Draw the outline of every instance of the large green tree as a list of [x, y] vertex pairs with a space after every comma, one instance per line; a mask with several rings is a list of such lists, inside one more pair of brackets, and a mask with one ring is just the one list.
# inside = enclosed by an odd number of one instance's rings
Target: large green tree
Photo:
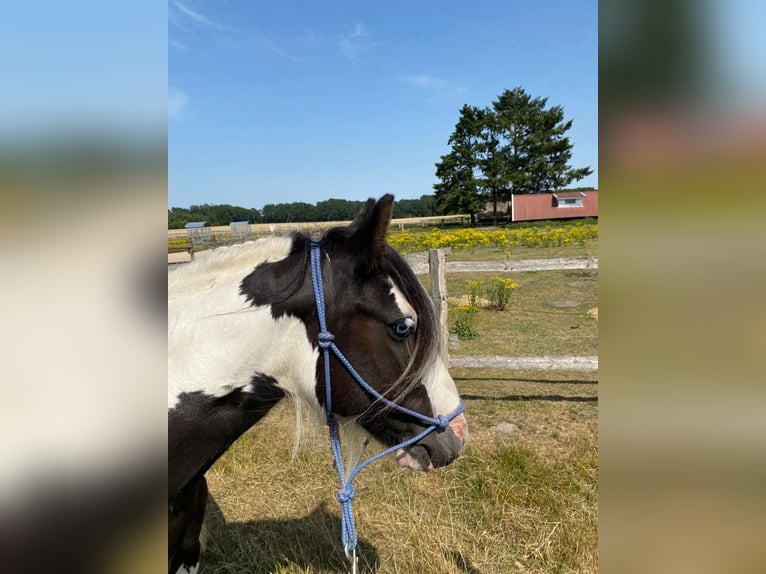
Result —
[[592, 173], [589, 167], [574, 168], [569, 164], [572, 154], [572, 143], [565, 134], [572, 127], [572, 120], [565, 121], [563, 108], [559, 106], [546, 107], [548, 98], [532, 97], [520, 87], [506, 90], [487, 109], [464, 105], [460, 112], [460, 117], [448, 142], [452, 148], [436, 165], [436, 176], [440, 181], [434, 186], [438, 209], [442, 213], [467, 212], [472, 213], [482, 210], [487, 202], [492, 202], [496, 218], [498, 201], [510, 200], [511, 194], [542, 193], [560, 189]]
[[481, 156], [480, 150], [483, 119], [483, 111], [473, 106], [465, 105], [460, 109], [460, 117], [448, 141], [452, 148], [448, 154], [441, 156], [441, 161], [436, 164], [436, 175], [439, 180], [434, 186], [437, 209], [441, 214], [456, 213], [469, 213], [473, 224], [475, 214], [483, 209], [485, 202], [482, 191], [481, 182], [478, 176], [481, 172], [480, 164]]

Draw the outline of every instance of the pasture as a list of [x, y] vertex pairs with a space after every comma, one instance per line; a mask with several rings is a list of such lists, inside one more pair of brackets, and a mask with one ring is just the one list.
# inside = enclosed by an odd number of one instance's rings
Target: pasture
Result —
[[[597, 571], [598, 374], [583, 373], [451, 370], [465, 403], [472, 441], [453, 465], [422, 475], [402, 469], [389, 458], [376, 463], [356, 478], [357, 496], [354, 507], [359, 535], [360, 571], [381, 573], [435, 573], [460, 574], [590, 572]], [[207, 474], [212, 501], [208, 504], [207, 539], [200, 574], [247, 572], [284, 574], [344, 572], [350, 569], [340, 546], [339, 508], [335, 498], [337, 483], [324, 426], [305, 424], [296, 454], [293, 458], [295, 415], [293, 404], [284, 402], [241, 437]], [[598, 320], [590, 311], [598, 306], [597, 270], [510, 273], [518, 284], [505, 311], [481, 311], [477, 318], [478, 339], [462, 342], [452, 354], [555, 355], [597, 355]], [[453, 249], [451, 260], [595, 256], [598, 240], [589, 239], [580, 244], [505, 249], [488, 245]], [[448, 273], [448, 296], [458, 298], [468, 294], [468, 280], [485, 278]]]

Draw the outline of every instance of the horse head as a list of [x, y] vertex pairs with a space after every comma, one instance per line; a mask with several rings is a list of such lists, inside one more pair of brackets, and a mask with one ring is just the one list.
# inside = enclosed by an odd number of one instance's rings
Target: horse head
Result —
[[[350, 226], [335, 228], [327, 232], [319, 244], [325, 319], [336, 345], [356, 371], [378, 394], [399, 406], [432, 418], [442, 417], [454, 412], [461, 402], [441, 352], [444, 336], [437, 322], [430, 298], [403, 258], [385, 242], [385, 237], [391, 218], [394, 196], [388, 195], [377, 201], [370, 199]], [[256, 305], [269, 305], [274, 318], [297, 317], [302, 321], [316, 357], [316, 368], [312, 379], [313, 395], [317, 406], [324, 408], [326, 392], [324, 357], [319, 351], [319, 326], [309, 263], [310, 239], [297, 235], [289, 255], [282, 260], [261, 265], [242, 282], [241, 292]], [[359, 385], [347, 368], [334, 355], [330, 359], [332, 413], [352, 420], [384, 445], [393, 446], [419, 434], [429, 425], [418, 418], [391, 406]], [[452, 419], [449, 425], [396, 452], [396, 460], [400, 465], [417, 470], [427, 470], [449, 464], [457, 457], [468, 436], [466, 418], [461, 414]]]

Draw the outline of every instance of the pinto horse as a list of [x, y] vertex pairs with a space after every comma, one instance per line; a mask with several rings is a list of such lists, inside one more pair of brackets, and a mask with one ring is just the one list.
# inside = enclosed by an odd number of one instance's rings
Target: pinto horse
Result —
[[[350, 226], [330, 229], [318, 243], [299, 233], [289, 237], [273, 237], [217, 250], [208, 258], [197, 260], [169, 274], [168, 340], [169, 572], [189, 574], [197, 571], [207, 489], [204, 474], [232, 443], [286, 396], [321, 412], [331, 404], [327, 417], [330, 428], [336, 416], [353, 423], [395, 452], [396, 462], [405, 467], [423, 471], [449, 464], [457, 457], [468, 435], [462, 404], [441, 352], [442, 336], [428, 295], [403, 259], [385, 241], [394, 199], [388, 194], [377, 201], [370, 199]], [[323, 335], [354, 368], [349, 369], [337, 355], [329, 355]], [[360, 385], [356, 373], [368, 386]]]

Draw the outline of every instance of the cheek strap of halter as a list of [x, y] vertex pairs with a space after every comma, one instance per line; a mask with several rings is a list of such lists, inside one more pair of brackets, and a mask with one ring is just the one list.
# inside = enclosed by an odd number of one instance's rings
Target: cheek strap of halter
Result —
[[[371, 387], [353, 367], [334, 342], [334, 336], [327, 330], [324, 294], [321, 269], [321, 254], [319, 241], [311, 240], [311, 260], [312, 282], [320, 330], [318, 337], [318, 344], [323, 354], [325, 382], [325, 403], [326, 419], [335, 466], [340, 480], [340, 488], [336, 496], [341, 506], [342, 538], [345, 553], [348, 558], [355, 555], [357, 536], [352, 504], [356, 494], [352, 481], [363, 469], [379, 459], [401, 448], [405, 448], [414, 444], [421, 440], [432, 432], [446, 429], [451, 421], [465, 410], [465, 404], [461, 399], [456, 409], [447, 415], [430, 417], [407, 408], [388, 399]], [[342, 454], [338, 423], [332, 413], [330, 359], [331, 351], [360, 387], [379, 401], [391, 408], [411, 416], [428, 425], [421, 433], [396, 445], [385, 449], [358, 464], [346, 475]]]

